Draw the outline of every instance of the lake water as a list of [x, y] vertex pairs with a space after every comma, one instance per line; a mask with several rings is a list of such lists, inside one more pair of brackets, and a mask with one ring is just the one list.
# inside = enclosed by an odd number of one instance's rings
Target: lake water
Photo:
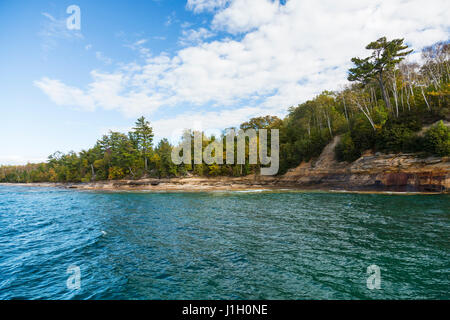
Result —
[[[0, 186], [0, 299], [399, 299], [450, 299], [450, 195], [383, 195], [310, 192], [118, 193], [92, 192], [47, 188]], [[370, 264], [380, 267], [380, 289], [369, 290], [367, 286], [367, 268]], [[80, 290], [69, 289], [65, 283], [71, 275], [66, 269], [72, 265], [80, 267]]]

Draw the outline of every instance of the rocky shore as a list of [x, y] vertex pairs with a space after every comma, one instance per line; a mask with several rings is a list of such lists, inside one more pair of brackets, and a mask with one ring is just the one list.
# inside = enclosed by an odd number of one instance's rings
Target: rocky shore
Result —
[[413, 154], [384, 154], [368, 152], [352, 163], [337, 162], [334, 157], [334, 148], [339, 141], [337, 136], [323, 151], [319, 158], [313, 161], [302, 163], [297, 167], [280, 176], [259, 176], [251, 175], [243, 177], [189, 177], [154, 179], [102, 181], [87, 183], [37, 183], [31, 185], [49, 187], [60, 187], [86, 190], [163, 191], [196, 191], [229, 190], [273, 189], [334, 190], [340, 190], [366, 192], [399, 192], [450, 193], [450, 158], [431, 157], [421, 158]]
[[352, 163], [338, 162], [334, 159], [334, 147], [340, 141], [338, 136], [324, 150], [317, 160], [302, 164], [296, 168], [291, 170], [280, 178], [280, 182], [287, 184], [308, 186], [315, 185], [319, 187], [352, 190], [385, 191], [414, 192], [450, 192], [450, 157], [433, 157], [421, 158], [414, 154], [386, 154], [367, 152], [358, 159]]

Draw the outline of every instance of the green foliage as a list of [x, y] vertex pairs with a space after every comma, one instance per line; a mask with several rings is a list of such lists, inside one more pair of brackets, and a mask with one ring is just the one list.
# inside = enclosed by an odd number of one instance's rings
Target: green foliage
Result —
[[117, 179], [121, 179], [125, 176], [124, 171], [122, 168], [115, 166], [109, 168], [109, 172], [108, 179], [111, 180]]
[[221, 169], [218, 164], [213, 164], [209, 166], [209, 175], [212, 176], [217, 176], [221, 174]]
[[389, 41], [387, 41], [386, 37], [381, 37], [376, 41], [372, 42], [366, 46], [366, 49], [372, 50], [372, 55], [364, 59], [356, 58], [352, 58], [352, 62], [356, 65], [354, 68], [349, 69], [348, 81], [359, 81], [367, 83], [382, 72], [392, 69], [405, 58], [405, 56], [412, 52], [413, 50], [404, 51], [409, 47], [403, 44], [404, 39], [396, 39]]
[[144, 159], [145, 168], [146, 172], [148, 168], [148, 159], [151, 154], [152, 149], [153, 137], [154, 137], [153, 130], [148, 121], [142, 115], [136, 122], [132, 132], [129, 133], [129, 137], [131, 141]]
[[351, 121], [351, 129], [350, 133], [356, 149], [361, 153], [366, 150], [371, 149], [375, 146], [376, 134], [372, 128], [370, 124], [362, 114], [357, 114]]
[[343, 161], [352, 162], [359, 158], [361, 155], [361, 151], [357, 149], [354, 143], [350, 134], [351, 133], [347, 133], [342, 136], [340, 141], [336, 146], [335, 152], [337, 161]]
[[386, 107], [390, 108], [391, 104], [387, 95], [384, 83], [384, 77], [387, 72], [391, 71], [409, 54], [414, 50], [403, 51], [409, 47], [403, 44], [404, 39], [395, 39], [388, 42], [385, 36], [365, 46], [367, 50], [372, 50], [371, 56], [362, 59], [356, 57], [351, 59], [355, 67], [349, 69], [348, 81], [356, 81], [360, 83], [364, 86], [374, 80], [378, 81], [384, 102]]
[[279, 126], [280, 123], [281, 125], [282, 120], [275, 116], [272, 116], [268, 115], [266, 116], [253, 118], [246, 122], [245, 122], [240, 125], [240, 129], [245, 130], [252, 128], [250, 129], [256, 129], [254, 130], [272, 128]]
[[384, 130], [379, 134], [379, 138], [377, 141], [377, 145], [379, 145], [378, 150], [388, 152], [394, 152], [409, 151], [408, 149], [412, 147], [411, 142], [415, 136], [414, 132], [409, 129], [402, 126], [394, 127], [388, 130]]
[[376, 146], [377, 150], [385, 152], [416, 152], [420, 151], [421, 145], [420, 140], [417, 136], [417, 132], [422, 128], [422, 122], [417, 114], [405, 114], [398, 118], [393, 117], [387, 121], [385, 127], [377, 133]]
[[389, 117], [389, 112], [386, 107], [382, 106], [377, 106], [373, 108], [373, 120], [377, 127], [383, 127], [388, 119]]
[[159, 143], [155, 151], [157, 153], [160, 160], [157, 168], [160, 177], [168, 177], [177, 175], [177, 166], [172, 162], [171, 157], [172, 147], [167, 139], [163, 138]]
[[442, 120], [438, 124], [432, 127], [425, 132], [424, 141], [423, 143], [424, 149], [427, 152], [441, 156], [450, 156], [450, 128], [446, 127]]

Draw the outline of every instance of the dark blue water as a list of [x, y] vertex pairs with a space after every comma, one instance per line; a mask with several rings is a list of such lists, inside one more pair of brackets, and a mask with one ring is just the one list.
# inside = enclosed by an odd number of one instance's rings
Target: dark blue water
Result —
[[[450, 298], [450, 197], [446, 195], [417, 195], [413, 196], [287, 192], [250, 193], [234, 192], [190, 193], [117, 193], [83, 192], [62, 189], [0, 186], [0, 299], [373, 299], [425, 299]], [[368, 265], [379, 265], [381, 272], [381, 289], [369, 290], [366, 285]], [[66, 288], [67, 268], [71, 265], [79, 266], [81, 271], [81, 289], [77, 290]]]

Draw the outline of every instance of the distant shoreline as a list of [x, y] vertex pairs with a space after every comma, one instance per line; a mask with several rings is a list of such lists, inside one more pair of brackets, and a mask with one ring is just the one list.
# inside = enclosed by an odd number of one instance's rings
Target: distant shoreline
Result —
[[[155, 179], [150, 179], [132, 180], [102, 181], [86, 183], [53, 183], [49, 182], [31, 183], [0, 183], [0, 186], [12, 186], [60, 188], [83, 191], [140, 192], [190, 192], [194, 193], [199, 192], [212, 192], [219, 191], [228, 192], [232, 191], [265, 192], [318, 192], [341, 193], [372, 194], [401, 195], [431, 195], [448, 194], [448, 192], [422, 191], [408, 191], [391, 189], [359, 188], [345, 189], [341, 188], [309, 185], [310, 186], [301, 185], [279, 184], [275, 185], [247, 184], [231, 184], [227, 182], [221, 185], [218, 179], [210, 179], [209, 184], [205, 184], [205, 179], [189, 178], [175, 178], [176, 182], [165, 179], [157, 185], [152, 185]], [[196, 183], [199, 179], [201, 183]], [[183, 180], [180, 184], [179, 180]]]

